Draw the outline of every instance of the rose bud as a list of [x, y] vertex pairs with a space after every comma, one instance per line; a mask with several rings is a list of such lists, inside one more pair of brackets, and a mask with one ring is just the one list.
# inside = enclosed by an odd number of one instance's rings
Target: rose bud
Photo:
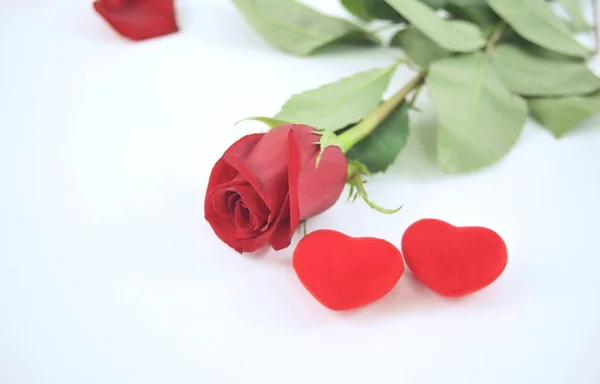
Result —
[[265, 134], [252, 134], [243, 137], [228, 148], [212, 169], [206, 193], [204, 206], [206, 219], [217, 236], [225, 243], [238, 252], [253, 252], [269, 244], [275, 251], [285, 248], [290, 244], [292, 236], [301, 221], [325, 211], [335, 203], [343, 190], [346, 181], [348, 162], [338, 146], [326, 146], [317, 168], [316, 161], [320, 151], [319, 135], [314, 133], [316, 129], [310, 126], [290, 124], [277, 127]]

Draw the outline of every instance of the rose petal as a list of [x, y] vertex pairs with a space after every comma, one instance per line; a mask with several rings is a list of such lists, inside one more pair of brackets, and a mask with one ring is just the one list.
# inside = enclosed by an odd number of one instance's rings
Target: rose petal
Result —
[[[220, 208], [220, 203], [217, 202], [218, 197], [215, 196], [216, 188], [229, 188], [238, 185], [244, 184], [243, 180], [235, 180], [238, 173], [235, 169], [225, 162], [222, 157], [216, 163], [212, 170], [206, 190], [205, 200], [204, 204], [205, 218], [219, 239], [233, 248], [236, 241], [236, 228], [229, 218], [229, 212]], [[227, 149], [223, 155], [234, 155], [245, 156], [265, 134], [251, 134], [243, 137], [234, 143]], [[227, 196], [222, 196], [224, 205], [227, 203]]]
[[235, 208], [240, 198], [238, 194], [231, 192], [230, 193], [227, 198], [227, 212], [230, 214], [228, 215], [231, 219], [233, 216], [231, 215], [233, 215]]
[[251, 227], [237, 223], [236, 226], [239, 229], [238, 234], [242, 238], [246, 238], [256, 235], [251, 232], [256, 230], [263, 232], [267, 228], [269, 223], [267, 219], [271, 216], [267, 207], [250, 185], [246, 184], [240, 184], [235, 180], [221, 186], [221, 188], [213, 193], [212, 201], [215, 211], [225, 218], [229, 218], [235, 221], [233, 214], [238, 204], [243, 202], [245, 208], [249, 210], [249, 219], [253, 223]]
[[266, 204], [272, 213], [279, 212], [288, 192], [287, 178], [288, 174], [288, 133], [291, 126], [288, 125], [275, 128], [267, 133], [252, 149], [246, 156], [232, 155], [225, 157], [225, 161], [237, 170], [242, 178], [248, 181], [257, 192]]
[[207, 220], [213, 229], [218, 238], [230, 247], [234, 249], [239, 252], [241, 252], [238, 248], [239, 239], [236, 237], [237, 233], [237, 229], [235, 225], [230, 218], [225, 218], [218, 215], [213, 215]]
[[248, 234], [252, 229], [252, 222], [249, 211], [245, 205], [241, 200], [238, 200], [235, 205], [233, 212], [233, 220], [236, 225], [238, 229], [243, 231]]
[[316, 215], [331, 207], [339, 198], [346, 183], [348, 162], [340, 148], [335, 146], [330, 146], [325, 149], [317, 168], [316, 159], [320, 149], [314, 142], [319, 139], [317, 135], [310, 133], [315, 129], [305, 126], [294, 126], [294, 136], [298, 142], [298, 151], [301, 156], [298, 177], [297, 190], [290, 189], [290, 195], [297, 194], [298, 200], [299, 221]]
[[132, 2], [132, 0], [103, 0], [98, 2], [104, 7], [104, 8], [113, 10], [117, 10], [122, 8], [127, 5], [127, 4]]
[[311, 217], [326, 210], [336, 202], [343, 190], [347, 175], [347, 160], [338, 147], [330, 147], [326, 148], [317, 168], [316, 159], [320, 150], [318, 144], [319, 136], [313, 133], [315, 129], [309, 126], [301, 125], [295, 125], [288, 131], [288, 181], [290, 208], [289, 219], [281, 221], [273, 236], [271, 244], [275, 250], [286, 248], [290, 244], [294, 233], [301, 220]]
[[[207, 188], [207, 192], [212, 190], [217, 187], [229, 182], [232, 182], [238, 174], [237, 170], [224, 161], [223, 157], [227, 155], [237, 155], [244, 158], [256, 144], [260, 141], [264, 134], [252, 134], [243, 137], [234, 143], [226, 150], [221, 158], [217, 161], [212, 170], [209, 178], [209, 182]], [[241, 179], [237, 184], [244, 183]]]
[[265, 231], [255, 237], [250, 238], [241, 240], [237, 240], [235, 243], [234, 249], [241, 253], [246, 252], [253, 252], [267, 245], [272, 237], [273, 233], [275, 229], [278, 225], [281, 218], [283, 212], [289, 211], [289, 200], [286, 199], [285, 202], [276, 218], [274, 224]]
[[[215, 191], [212, 201], [215, 211], [219, 215], [222, 229], [230, 232], [235, 233], [235, 238], [244, 239], [256, 236], [256, 231], [252, 230], [247, 223], [242, 223], [236, 216], [237, 210], [240, 203], [242, 202], [241, 197], [237, 192], [226, 189]], [[253, 219], [257, 226], [264, 225], [261, 220], [258, 224], [256, 219]]]
[[214, 209], [221, 217], [225, 218], [229, 218], [230, 214], [229, 205], [229, 198], [233, 192], [225, 190], [215, 191], [211, 197], [212, 205]]
[[266, 223], [270, 213], [268, 208], [265, 203], [251, 186], [246, 184], [228, 188], [228, 190], [235, 191], [241, 198], [249, 210], [252, 216], [256, 216], [259, 221]]
[[299, 223], [299, 212], [297, 190], [298, 192], [298, 181], [300, 173], [300, 165], [301, 157], [298, 142], [294, 130], [290, 129], [288, 133], [288, 164], [289, 212], [289, 218], [280, 222], [273, 234], [273, 236], [270, 243], [274, 250], [278, 250], [286, 248], [290, 244], [294, 233]]
[[179, 30], [176, 19], [174, 8], [173, 0], [131, 0], [127, 1], [105, 0], [98, 0], [93, 4], [97, 13], [104, 18], [107, 23], [119, 34], [131, 40], [138, 41], [174, 33]]
[[[284, 198], [284, 203], [278, 212], [271, 212], [274, 218], [271, 226], [261, 228], [258, 233], [244, 234], [240, 234], [237, 228], [230, 218], [225, 218], [218, 215], [212, 206], [212, 201], [209, 205], [207, 199], [205, 203], [205, 219], [209, 222], [215, 233], [222, 241], [240, 253], [249, 252], [253, 252], [267, 245], [273, 233], [278, 226], [283, 216], [287, 215], [289, 211], [289, 199], [287, 195]], [[224, 188], [228, 188], [240, 185], [238, 180], [234, 180], [225, 185], [220, 186]]]

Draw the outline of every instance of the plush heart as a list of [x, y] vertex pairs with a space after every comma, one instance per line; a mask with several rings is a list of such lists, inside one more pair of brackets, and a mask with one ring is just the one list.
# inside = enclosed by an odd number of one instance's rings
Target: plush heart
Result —
[[131, 40], [138, 41], [152, 38], [177, 32], [178, 28], [174, 7], [174, 0], [96, 0], [93, 5], [97, 13], [104, 18], [107, 23], [119, 34]]
[[443, 221], [435, 219], [422, 219], [409, 226], [402, 237], [402, 250], [407, 266], [422, 283], [440, 295], [448, 297], [456, 297], [466, 295], [482, 289], [496, 280], [504, 270], [507, 263], [507, 248], [502, 238], [493, 230], [483, 227], [472, 226], [466, 227], [457, 227]]
[[404, 272], [404, 264], [401, 253], [394, 245], [382, 239], [366, 237], [354, 238], [333, 230], [317, 230], [303, 237], [297, 245], [293, 255], [293, 267], [299, 279], [304, 286], [321, 304], [330, 309], [338, 311], [351, 309], [366, 305], [384, 296], [393, 288]]

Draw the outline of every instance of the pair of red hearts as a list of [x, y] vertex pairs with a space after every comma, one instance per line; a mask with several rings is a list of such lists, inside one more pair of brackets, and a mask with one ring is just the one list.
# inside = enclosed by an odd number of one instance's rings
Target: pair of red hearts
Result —
[[93, 5], [97, 13], [104, 18], [107, 23], [119, 34], [131, 40], [137, 41], [144, 40], [177, 32], [179, 29], [177, 24], [174, 6], [174, 0], [96, 0]]
[[483, 227], [457, 227], [438, 219], [422, 219], [409, 226], [403, 235], [401, 243], [402, 252], [392, 244], [382, 239], [369, 237], [354, 238], [333, 230], [319, 230], [309, 233], [298, 243], [293, 256], [293, 267], [301, 283], [325, 307], [338, 311], [352, 309], [366, 305], [386, 295], [396, 284], [405, 271], [404, 260], [417, 279], [439, 295], [447, 297], [459, 297], [481, 290], [496, 280], [504, 270], [507, 263], [507, 248], [502, 238], [493, 230]]

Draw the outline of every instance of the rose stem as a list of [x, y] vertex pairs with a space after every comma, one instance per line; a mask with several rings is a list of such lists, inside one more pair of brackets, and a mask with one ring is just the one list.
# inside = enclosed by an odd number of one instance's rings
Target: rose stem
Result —
[[339, 140], [341, 144], [341, 149], [346, 154], [352, 147], [372, 133], [404, 100], [409, 93], [423, 82], [426, 72], [422, 71], [391, 97], [376, 108], [362, 121], [358, 124], [350, 129], [339, 135]]

